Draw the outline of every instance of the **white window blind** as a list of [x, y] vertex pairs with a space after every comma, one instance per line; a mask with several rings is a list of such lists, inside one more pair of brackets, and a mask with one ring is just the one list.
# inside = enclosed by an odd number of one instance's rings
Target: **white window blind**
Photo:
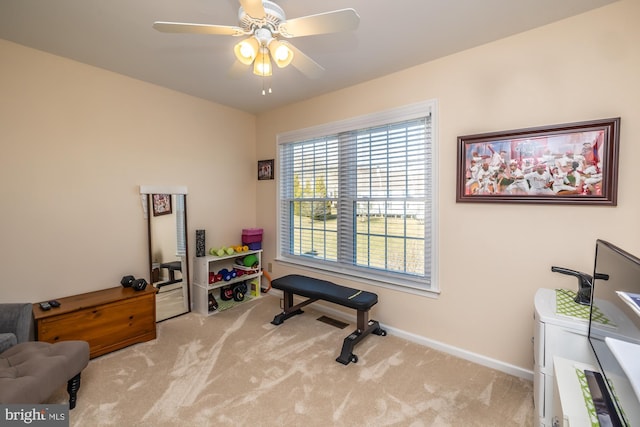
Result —
[[186, 256], [186, 231], [185, 224], [186, 220], [185, 216], [186, 199], [186, 195], [182, 195], [174, 195], [175, 200], [176, 212], [176, 218], [177, 254], [179, 256]]
[[279, 259], [304, 265], [413, 288], [433, 290], [434, 240], [433, 232], [434, 158], [432, 124], [433, 106], [430, 102], [291, 133], [279, 136]]

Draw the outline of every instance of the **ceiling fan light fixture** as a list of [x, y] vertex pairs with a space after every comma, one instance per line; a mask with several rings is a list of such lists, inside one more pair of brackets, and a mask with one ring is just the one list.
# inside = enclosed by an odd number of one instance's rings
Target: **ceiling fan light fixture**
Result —
[[279, 68], [283, 68], [287, 66], [292, 62], [294, 54], [292, 50], [285, 44], [275, 39], [270, 41], [268, 46], [271, 56], [276, 64]]
[[259, 76], [266, 77], [272, 75], [272, 66], [270, 57], [269, 52], [266, 48], [260, 48], [260, 49], [254, 61], [253, 73]]
[[234, 74], [238, 74], [245, 67], [235, 65], [253, 65], [253, 74], [264, 77], [271, 76], [273, 66], [271, 58], [280, 69], [291, 64], [309, 78], [318, 78], [325, 69], [284, 39], [356, 30], [361, 19], [354, 9], [348, 8], [310, 15], [287, 20], [284, 10], [271, 0], [239, 0], [240, 6], [238, 14], [239, 26], [159, 21], [154, 22], [153, 29], [166, 33], [184, 33], [218, 35], [243, 36], [247, 37], [232, 48], [237, 59], [233, 66]]
[[254, 60], [257, 56], [260, 48], [257, 40], [252, 36], [238, 43], [234, 47], [234, 52], [238, 60], [242, 63], [246, 65], [250, 65]]

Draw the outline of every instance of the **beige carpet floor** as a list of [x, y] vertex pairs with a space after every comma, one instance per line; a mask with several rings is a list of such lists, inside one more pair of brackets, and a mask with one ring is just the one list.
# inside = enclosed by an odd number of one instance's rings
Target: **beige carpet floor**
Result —
[[[132, 346], [92, 360], [84, 371], [76, 408], [70, 412], [70, 426], [433, 426], [531, 426], [533, 422], [532, 383], [390, 335], [383, 336], [370, 335], [354, 348], [359, 361], [345, 366], [335, 361], [345, 337], [356, 328], [353, 322], [344, 330], [317, 320], [323, 313], [312, 305], [305, 307], [304, 314], [289, 319], [279, 326], [270, 325], [270, 320], [280, 311], [278, 297], [268, 295], [210, 317], [191, 313], [159, 323], [157, 340]], [[68, 396], [62, 388], [48, 403], [65, 403]]]

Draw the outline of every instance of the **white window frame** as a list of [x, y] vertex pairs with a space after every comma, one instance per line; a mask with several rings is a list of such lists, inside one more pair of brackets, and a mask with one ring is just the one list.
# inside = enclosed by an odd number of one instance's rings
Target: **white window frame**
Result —
[[399, 278], [395, 275], [368, 274], [361, 271], [356, 273], [352, 270], [333, 263], [310, 259], [306, 261], [303, 257], [295, 256], [289, 257], [283, 251], [281, 239], [281, 207], [280, 176], [277, 177], [277, 248], [276, 261], [286, 263], [307, 270], [320, 272], [338, 277], [349, 276], [350, 280], [361, 281], [378, 286], [399, 290], [411, 293], [432, 296], [439, 293], [438, 268], [438, 251], [439, 247], [438, 228], [438, 161], [437, 100], [429, 100], [384, 111], [303, 129], [277, 134], [278, 156], [280, 156], [280, 145], [317, 138], [328, 135], [408, 120], [415, 119], [431, 115], [431, 176], [429, 177], [431, 185], [431, 224], [425, 224], [425, 238], [431, 235], [430, 248], [430, 257], [424, 261], [430, 264], [431, 273], [427, 283]]

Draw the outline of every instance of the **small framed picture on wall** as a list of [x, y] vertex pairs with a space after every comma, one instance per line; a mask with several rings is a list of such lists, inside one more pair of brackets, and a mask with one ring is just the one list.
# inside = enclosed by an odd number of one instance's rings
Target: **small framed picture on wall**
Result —
[[258, 180], [274, 180], [274, 159], [269, 160], [262, 160], [258, 161]]
[[172, 213], [171, 194], [152, 194], [153, 206], [153, 215], [156, 216], [164, 215], [168, 215]]

